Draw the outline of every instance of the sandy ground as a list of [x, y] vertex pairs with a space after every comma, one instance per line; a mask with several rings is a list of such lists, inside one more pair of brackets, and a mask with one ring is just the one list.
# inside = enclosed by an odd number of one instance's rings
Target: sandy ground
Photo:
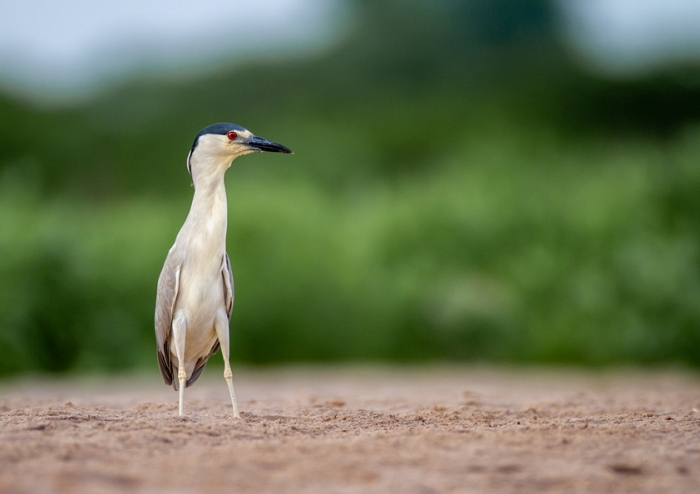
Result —
[[381, 493], [487, 492], [508, 493], [549, 492], [647, 492], [651, 493], [700, 492], [700, 375], [674, 371], [646, 372], [631, 370], [600, 373], [565, 370], [474, 368], [283, 368], [271, 370], [234, 369], [234, 379], [245, 424], [231, 419], [227, 391], [219, 369], [206, 369], [204, 378], [186, 392], [186, 417], [176, 417], [176, 393], [150, 375], [110, 379], [0, 382], [0, 493], [226, 492]]

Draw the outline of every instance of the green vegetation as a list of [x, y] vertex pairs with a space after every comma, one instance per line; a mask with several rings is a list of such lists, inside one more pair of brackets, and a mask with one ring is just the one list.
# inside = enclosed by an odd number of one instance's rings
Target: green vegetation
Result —
[[[239, 159], [228, 173], [229, 217], [228, 246], [236, 282], [236, 301], [232, 323], [232, 358], [239, 362], [370, 360], [415, 361], [444, 359], [603, 364], [622, 362], [700, 362], [700, 158], [699, 91], [664, 79], [626, 83], [599, 81], [579, 73], [547, 32], [499, 40], [459, 38], [459, 28], [419, 8], [397, 18], [394, 2], [359, 3], [356, 31], [344, 44], [317, 58], [239, 67], [192, 81], [135, 81], [78, 107], [38, 110], [7, 98], [0, 100], [0, 356], [0, 375], [28, 371], [115, 369], [156, 365], [152, 323], [157, 277], [166, 254], [188, 210], [191, 193], [184, 160], [195, 132], [214, 121], [234, 121], [294, 149], [294, 156], [256, 155]], [[387, 17], [401, 25], [391, 33], [382, 27]], [[522, 2], [538, 20], [539, 2]]]

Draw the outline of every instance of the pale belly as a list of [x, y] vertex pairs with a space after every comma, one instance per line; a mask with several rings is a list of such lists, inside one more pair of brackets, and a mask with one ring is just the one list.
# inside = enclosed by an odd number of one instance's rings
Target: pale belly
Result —
[[[221, 270], [221, 257], [216, 263], [213, 259], [204, 265], [184, 265], [180, 275], [180, 287], [174, 313], [183, 312], [186, 320], [185, 357], [185, 369], [189, 378], [196, 363], [200, 358], [209, 354], [217, 339], [215, 327], [215, 321], [218, 313], [225, 307], [223, 281]], [[174, 345], [170, 345], [172, 362], [180, 368]]]

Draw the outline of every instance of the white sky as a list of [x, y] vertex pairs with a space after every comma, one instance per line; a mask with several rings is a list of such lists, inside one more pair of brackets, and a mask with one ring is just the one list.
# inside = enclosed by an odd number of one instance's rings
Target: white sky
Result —
[[0, 85], [13, 90], [72, 92], [85, 89], [141, 69], [155, 72], [187, 67], [204, 67], [228, 58], [256, 53], [294, 52], [316, 47], [332, 40], [338, 28], [342, 2], [338, 0], [120, 0], [116, 2], [89, 0], [10, 0], [0, 3]]
[[628, 75], [642, 74], [671, 63], [691, 60], [697, 62], [700, 58], [700, 0], [558, 0], [557, 4], [565, 18], [563, 33], [573, 47], [591, 67], [612, 75]]
[[[218, 63], [255, 54], [286, 54], [323, 47], [342, 36], [347, 4], [344, 0], [122, 0], [115, 2], [92, 0], [4, 0], [0, 6], [0, 89], [36, 97], [48, 98], [75, 95], [140, 71], [154, 74], [207, 68]], [[700, 0], [553, 0], [563, 15], [562, 32], [573, 48], [594, 68], [613, 74], [642, 73], [673, 60], [700, 59]]]

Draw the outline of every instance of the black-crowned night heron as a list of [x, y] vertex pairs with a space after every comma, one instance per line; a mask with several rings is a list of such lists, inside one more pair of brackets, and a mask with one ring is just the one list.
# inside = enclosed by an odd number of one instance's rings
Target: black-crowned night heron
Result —
[[234, 302], [234, 287], [229, 258], [226, 252], [227, 202], [224, 179], [225, 173], [235, 158], [256, 151], [291, 153], [286, 147], [255, 135], [236, 124], [219, 123], [206, 127], [196, 136], [187, 159], [187, 168], [191, 175], [195, 191], [190, 211], [168, 254], [158, 282], [155, 321], [158, 363], [165, 383], [179, 390], [179, 416], [183, 415], [184, 388], [193, 384], [201, 374], [210, 356], [221, 348], [225, 366], [224, 377], [228, 385], [235, 418], [240, 418], [235, 398], [229, 361], [229, 322]]

